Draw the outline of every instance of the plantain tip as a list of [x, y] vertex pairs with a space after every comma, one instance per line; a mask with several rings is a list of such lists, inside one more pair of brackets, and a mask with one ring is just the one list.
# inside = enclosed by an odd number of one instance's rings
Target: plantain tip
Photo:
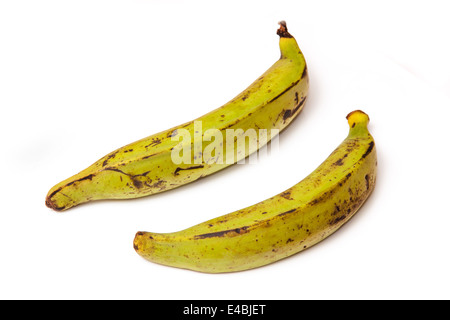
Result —
[[366, 125], [369, 123], [370, 119], [368, 115], [364, 112], [361, 110], [354, 110], [347, 115], [346, 118], [350, 127], [353, 128], [356, 124], [363, 123]]
[[60, 212], [64, 210], [66, 208], [64, 207], [58, 207], [54, 201], [52, 200], [50, 196], [47, 196], [45, 201], [45, 205], [49, 208], [55, 211]]
[[282, 21], [278, 22], [278, 23], [280, 26], [278, 30], [277, 31], [277, 35], [278, 35], [282, 38], [292, 38], [292, 36], [288, 31], [286, 23], [283, 19]]
[[139, 246], [141, 243], [142, 236], [144, 235], [144, 232], [140, 231], [138, 232], [136, 232], [135, 237], [133, 241], [133, 247], [135, 250], [135, 251], [139, 252]]

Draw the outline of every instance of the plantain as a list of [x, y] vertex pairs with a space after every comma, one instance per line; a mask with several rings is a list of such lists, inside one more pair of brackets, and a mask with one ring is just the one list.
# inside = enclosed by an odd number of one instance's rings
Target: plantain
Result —
[[[303, 108], [308, 93], [309, 83], [306, 62], [297, 42], [287, 30], [286, 23], [282, 21], [278, 30], [281, 57], [273, 65], [242, 92], [226, 104], [196, 119], [129, 144], [106, 155], [87, 168], [51, 188], [46, 197], [46, 205], [57, 211], [62, 211], [86, 202], [103, 199], [129, 199], [142, 197], [179, 187], [225, 168], [247, 157], [269, 142], [272, 136], [257, 136], [251, 147], [242, 139], [228, 139], [223, 145], [223, 150], [216, 148], [209, 157], [203, 155], [213, 137], [207, 133], [214, 129], [224, 137], [229, 130], [241, 130], [239, 135], [243, 136], [249, 130], [283, 130], [294, 120]], [[183, 154], [183, 161], [173, 161], [174, 151]], [[200, 138], [201, 143], [195, 143], [195, 137]]]
[[317, 169], [300, 182], [283, 192], [268, 199], [248, 207], [199, 224], [179, 232], [169, 233], [137, 232], [134, 241], [134, 248], [139, 255], [155, 263], [209, 273], [220, 273], [246, 270], [269, 264], [297, 253], [321, 241], [336, 231], [355, 214], [372, 192], [376, 180], [377, 158], [374, 140], [367, 128], [369, 117], [363, 111], [357, 110], [350, 113], [347, 117], [350, 130], [346, 138]]

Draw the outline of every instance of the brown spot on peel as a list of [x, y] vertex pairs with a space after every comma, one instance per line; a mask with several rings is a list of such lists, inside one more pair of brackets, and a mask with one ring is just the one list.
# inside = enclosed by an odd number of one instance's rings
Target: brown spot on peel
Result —
[[177, 167], [174, 172], [174, 175], [179, 175], [179, 173], [178, 172], [182, 170], [189, 170], [202, 168], [205, 166], [203, 165], [196, 165], [198, 166], [193, 166], [186, 168]]
[[83, 181], [86, 180], [92, 180], [92, 179], [94, 176], [94, 174], [90, 174], [90, 175], [84, 177], [73, 181], [66, 184], [66, 186], [69, 186], [77, 182]]
[[363, 154], [362, 158], [364, 158], [368, 155], [369, 155], [371, 151], [372, 151], [374, 146], [374, 142], [372, 140], [369, 144], [369, 146], [365, 153]]
[[150, 187], [154, 187], [151, 185], [150, 186], [148, 181], [146, 182], [145, 183], [140, 180], [139, 181], [139, 177], [144, 177], [151, 171], [147, 171], [141, 174], [135, 174], [137, 175], [129, 174], [119, 169], [115, 168], [106, 168], [103, 170], [114, 171], [123, 174], [127, 176], [131, 179], [134, 186], [138, 189], [142, 188], [144, 184]]
[[291, 84], [291, 85], [284, 90], [279, 94], [273, 98], [269, 101], [267, 102], [270, 103], [274, 101], [284, 94], [299, 83], [301, 79], [300, 79], [292, 83]]
[[308, 76], [308, 72], [306, 64], [302, 74], [301, 79], [302, 79]]
[[194, 236], [194, 239], [199, 240], [197, 239], [202, 239], [214, 237], [219, 237], [232, 236], [247, 233], [248, 231], [248, 227], [246, 226], [243, 227], [229, 230], [215, 232], [202, 234]]
[[161, 143], [162, 140], [159, 138], [152, 138], [152, 142], [145, 146], [145, 148], [147, 148], [151, 146], [155, 146]]
[[289, 118], [291, 117], [301, 108], [304, 103], [306, 99], [306, 97], [303, 97], [299, 102], [298, 99], [298, 94], [296, 91], [296, 96], [295, 98], [297, 102], [296, 106], [291, 110], [289, 109], [284, 111], [283, 117], [283, 121], [285, 121]]
[[291, 193], [290, 191], [286, 191], [282, 193], [281, 192], [280, 196], [288, 200], [294, 200], [290, 197]]
[[330, 225], [333, 225], [345, 219], [346, 217], [345, 213], [344, 215], [342, 215], [334, 219], [330, 222]]
[[109, 155], [107, 156], [102, 165], [104, 168], [108, 163], [108, 161], [116, 156], [116, 154], [120, 151], [116, 150], [118, 151], [115, 151]]
[[296, 209], [292, 209], [287, 211], [286, 211], [279, 214], [278, 213], [278, 217], [279, 215], [280, 217], [296, 211]]

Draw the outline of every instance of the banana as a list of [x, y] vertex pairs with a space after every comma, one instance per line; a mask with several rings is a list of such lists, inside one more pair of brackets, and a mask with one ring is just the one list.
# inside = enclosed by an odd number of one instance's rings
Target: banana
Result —
[[[128, 199], [141, 197], [176, 188], [223, 169], [245, 158], [266, 144], [271, 138], [256, 138], [257, 147], [252, 149], [247, 144], [240, 150], [246, 139], [229, 139], [224, 144], [226, 152], [217, 147], [217, 153], [208, 157], [201, 154], [210, 145], [206, 142], [211, 140], [210, 129], [219, 130], [223, 137], [230, 129], [241, 130], [245, 133], [249, 129], [283, 130], [294, 120], [303, 108], [308, 93], [309, 83], [306, 61], [296, 41], [287, 30], [286, 23], [282, 21], [277, 33], [280, 37], [279, 43], [281, 56], [272, 66], [240, 94], [224, 105], [194, 120], [150, 136], [120, 148], [108, 154], [77, 174], [57, 184], [50, 189], [46, 197], [46, 205], [57, 211], [62, 211], [86, 202], [103, 199]], [[183, 161], [173, 161], [173, 153], [179, 149], [183, 151]], [[191, 137], [200, 137], [201, 144], [186, 138], [186, 132]], [[186, 158], [185, 150], [191, 151]], [[197, 127], [200, 122], [201, 128]]]
[[179, 232], [167, 233], [137, 232], [134, 241], [134, 248], [138, 254], [146, 259], [159, 264], [209, 273], [220, 273], [246, 270], [266, 265], [292, 255], [312, 246], [335, 232], [355, 214], [372, 192], [376, 180], [377, 158], [374, 140], [367, 128], [369, 117], [363, 111], [357, 110], [350, 113], [347, 117], [350, 128], [348, 136], [329, 156], [320, 166], [303, 180], [280, 194], [248, 207], [199, 224]]

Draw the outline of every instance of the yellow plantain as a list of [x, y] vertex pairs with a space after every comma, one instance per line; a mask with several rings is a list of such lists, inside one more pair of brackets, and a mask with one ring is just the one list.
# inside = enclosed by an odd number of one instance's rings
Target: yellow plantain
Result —
[[[271, 137], [252, 142], [259, 146], [253, 150], [245, 144], [245, 139], [234, 139], [226, 144], [226, 151], [220, 152], [220, 148], [212, 157], [203, 157], [202, 153], [208, 146], [211, 136], [204, 135], [211, 129], [219, 130], [223, 137], [230, 129], [241, 130], [245, 133], [247, 129], [260, 130], [284, 130], [303, 109], [309, 86], [307, 67], [304, 57], [296, 41], [287, 30], [285, 22], [281, 22], [277, 33], [280, 37], [279, 44], [282, 57], [245, 90], [223, 106], [192, 121], [145, 138], [113, 151], [79, 173], [55, 185], [47, 194], [46, 205], [57, 211], [65, 210], [85, 202], [102, 199], [128, 199], [142, 197], [178, 187], [218, 171], [243, 159], [268, 142]], [[174, 149], [180, 148], [192, 151], [185, 161], [178, 163], [172, 159]], [[202, 139], [200, 145], [194, 145], [195, 137]], [[188, 133], [193, 139], [187, 139], [181, 132]], [[201, 123], [201, 132], [196, 124]], [[245, 148], [240, 149], [243, 143]], [[234, 150], [245, 150], [240, 152]]]
[[210, 273], [217, 273], [239, 271], [266, 265], [294, 254], [308, 248], [329, 236], [350, 219], [358, 210], [369, 196], [375, 185], [377, 162], [376, 150], [374, 140], [367, 128], [369, 117], [363, 112], [358, 110], [350, 113], [347, 117], [350, 128], [348, 136], [317, 169], [296, 185], [273, 197], [251, 206], [205, 222], [179, 232], [167, 233], [137, 232], [134, 241], [134, 248], [139, 255], [153, 262], [165, 265]]

